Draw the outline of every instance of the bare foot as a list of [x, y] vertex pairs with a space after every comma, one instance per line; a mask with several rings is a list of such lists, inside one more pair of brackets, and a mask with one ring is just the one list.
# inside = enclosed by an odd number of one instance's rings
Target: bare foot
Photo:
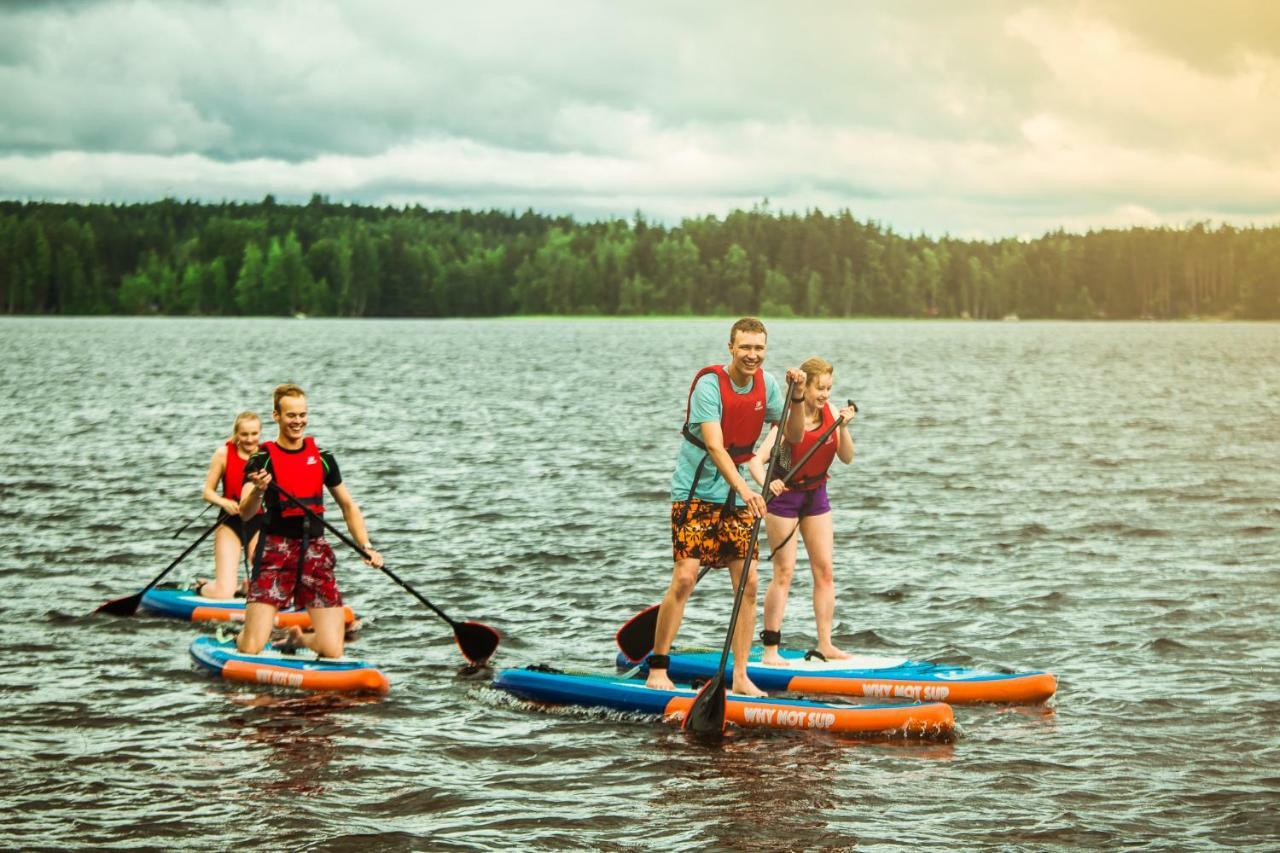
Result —
[[650, 670], [645, 682], [645, 686], [653, 689], [664, 690], [674, 690], [675, 686], [669, 677], [666, 670]]
[[308, 648], [303, 630], [299, 627], [295, 626], [290, 626], [285, 629], [286, 633], [284, 637], [273, 644], [273, 647], [282, 651], [294, 651], [300, 649]]
[[844, 660], [852, 658], [852, 655], [832, 645], [828, 644], [826, 645], [821, 645], [816, 649], [828, 660]]
[[218, 594], [216, 583], [212, 580], [198, 577], [192, 590], [198, 596], [214, 600], [225, 600], [230, 597]]
[[755, 685], [747, 676], [745, 673], [739, 674], [735, 673], [733, 680], [732, 693], [739, 695], [756, 698], [761, 698], [768, 695]]
[[776, 666], [789, 666], [790, 662], [781, 656], [777, 647], [765, 647], [762, 653], [761, 662], [763, 665]]

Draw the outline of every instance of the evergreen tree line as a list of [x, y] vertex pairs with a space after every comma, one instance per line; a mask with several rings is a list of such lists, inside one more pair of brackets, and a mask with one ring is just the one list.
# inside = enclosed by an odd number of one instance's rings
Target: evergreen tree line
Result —
[[1103, 230], [1081, 235], [1058, 231], [1036, 239], [983, 241], [902, 236], [875, 222], [857, 221], [850, 212], [782, 214], [763, 206], [665, 227], [642, 218], [587, 223], [533, 213], [445, 211], [337, 205], [318, 195], [305, 205], [281, 205], [269, 196], [255, 204], [208, 204], [170, 200], [131, 205], [0, 202], [0, 308], [11, 314], [314, 315], [443, 317], [524, 314], [761, 314], [771, 316], [926, 316], [988, 318], [1177, 318], [1205, 316], [1269, 319], [1280, 318], [1280, 226], [1241, 229], [1227, 225]]

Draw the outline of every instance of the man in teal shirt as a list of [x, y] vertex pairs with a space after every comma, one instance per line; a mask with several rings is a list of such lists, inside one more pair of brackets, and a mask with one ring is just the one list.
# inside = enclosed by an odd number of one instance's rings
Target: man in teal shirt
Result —
[[[711, 366], [700, 371], [690, 391], [688, 415], [673, 477], [671, 517], [674, 565], [671, 582], [659, 610], [653, 654], [649, 657], [648, 687], [672, 689], [667, 672], [668, 657], [701, 566], [728, 567], [734, 590], [739, 582], [755, 519], [765, 515], [765, 499], [749, 485], [743, 473], [766, 422], [776, 423], [781, 417], [784, 393], [774, 378], [762, 371], [768, 337], [764, 325], [756, 318], [743, 318], [732, 325], [729, 342], [730, 363], [726, 366]], [[764, 695], [747, 677], [746, 665], [755, 623], [756, 565], [752, 560], [732, 644], [734, 654], [733, 691], [748, 696]], [[788, 441], [799, 441], [803, 434], [803, 406], [793, 406], [782, 432]], [[787, 380], [803, 386], [806, 376], [797, 367], [787, 370]]]

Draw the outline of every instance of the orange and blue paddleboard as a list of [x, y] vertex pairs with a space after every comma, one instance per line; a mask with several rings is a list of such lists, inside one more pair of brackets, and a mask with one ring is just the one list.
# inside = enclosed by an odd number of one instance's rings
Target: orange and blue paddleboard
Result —
[[[1053, 674], [1039, 671], [998, 672], [891, 657], [859, 655], [849, 659], [828, 661], [797, 650], [779, 650], [787, 665], [766, 665], [761, 662], [761, 649], [753, 648], [748, 664], [748, 676], [763, 691], [847, 695], [867, 698], [946, 702], [950, 704], [994, 703], [1026, 704], [1044, 702], [1056, 693], [1057, 679]], [[669, 676], [676, 681], [706, 680], [714, 675], [721, 651], [673, 650], [670, 655]], [[633, 665], [620, 653], [616, 661], [619, 669], [631, 669]], [[726, 665], [726, 677], [731, 677], [733, 660], [731, 655]]]
[[[876, 704], [859, 705], [817, 702], [796, 698], [749, 698], [728, 693], [726, 697], [725, 720], [741, 727], [814, 730], [843, 733], [882, 734], [938, 737], [948, 735], [955, 726], [951, 707], [944, 703]], [[493, 686], [523, 699], [542, 704], [605, 708], [619, 711], [658, 715], [670, 722], [681, 722], [693, 703], [696, 693], [693, 688], [679, 687], [672, 691], [646, 687], [641, 679], [566, 673], [542, 667], [503, 670], [495, 678]]]
[[[142, 609], [154, 614], [189, 621], [243, 621], [246, 603], [244, 598], [222, 599], [207, 598], [188, 588], [168, 585], [150, 588], [143, 596], [140, 603]], [[310, 617], [305, 610], [281, 610], [275, 616], [275, 626], [280, 628], [297, 627], [305, 629], [311, 627]], [[355, 615], [351, 607], [344, 605], [344, 622], [349, 625], [355, 621]]]
[[211, 637], [198, 637], [191, 643], [190, 653], [198, 664], [226, 679], [268, 686], [277, 686], [312, 691], [331, 691], [387, 694], [390, 689], [389, 679], [369, 663], [344, 657], [339, 659], [317, 658], [310, 651], [291, 654], [273, 649], [265, 649], [259, 654], [246, 654], [237, 650], [234, 642], [217, 640]]

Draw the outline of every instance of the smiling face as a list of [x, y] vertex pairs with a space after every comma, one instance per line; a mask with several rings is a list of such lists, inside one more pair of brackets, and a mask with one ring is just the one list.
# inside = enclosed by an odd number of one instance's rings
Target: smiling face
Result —
[[826, 372], [809, 377], [805, 390], [806, 403], [808, 407], [818, 410], [827, 405], [833, 385], [833, 372]]
[[237, 421], [233, 438], [238, 451], [246, 458], [256, 452], [259, 446], [261, 433], [261, 421], [255, 417], [245, 417]]
[[743, 384], [746, 379], [752, 377], [763, 363], [767, 345], [767, 335], [763, 332], [737, 331], [729, 345], [731, 360], [729, 371], [737, 384]]
[[279, 443], [289, 448], [293, 448], [301, 444], [305, 435], [308, 419], [308, 414], [306, 397], [301, 395], [287, 395], [279, 398], [276, 408], [273, 413], [273, 418], [279, 426]]

